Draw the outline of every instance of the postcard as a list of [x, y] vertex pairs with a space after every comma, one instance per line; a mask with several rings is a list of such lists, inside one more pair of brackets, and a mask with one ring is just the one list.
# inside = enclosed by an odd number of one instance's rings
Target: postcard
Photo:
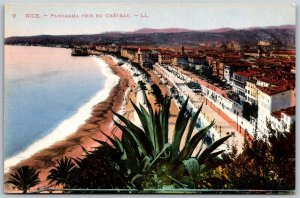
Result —
[[296, 66], [295, 61], [296, 9], [293, 3], [127, 3], [115, 3], [13, 3], [5, 5], [4, 74], [4, 193], [113, 194], [166, 194], [170, 193], [191, 194], [295, 194], [295, 150]]

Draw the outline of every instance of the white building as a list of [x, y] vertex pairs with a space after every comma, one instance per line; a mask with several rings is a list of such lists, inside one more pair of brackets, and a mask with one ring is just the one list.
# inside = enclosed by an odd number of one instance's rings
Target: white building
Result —
[[276, 129], [281, 132], [287, 131], [291, 131], [290, 130], [291, 125], [295, 122], [295, 106], [293, 106], [288, 108], [273, 112], [272, 115], [271, 124], [272, 128]]
[[258, 128], [261, 133], [265, 135], [268, 135], [268, 127], [267, 129], [268, 122], [272, 121], [273, 119], [272, 113], [277, 111], [291, 107], [291, 96], [292, 92], [291, 87], [284, 85], [283, 86], [277, 87], [258, 87]]

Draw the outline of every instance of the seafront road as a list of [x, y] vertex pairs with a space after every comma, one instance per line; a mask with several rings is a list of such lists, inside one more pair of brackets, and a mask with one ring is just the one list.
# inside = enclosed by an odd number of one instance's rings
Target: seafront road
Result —
[[227, 146], [230, 150], [231, 145], [236, 145], [238, 152], [242, 151], [244, 141], [244, 137], [242, 133], [238, 132], [236, 125], [230, 118], [226, 118], [226, 115], [203, 96], [197, 93], [194, 93], [186, 84], [188, 79], [183, 78], [179, 76], [177, 76], [173, 73], [165, 69], [164, 67], [156, 65], [154, 68], [155, 72], [159, 74], [163, 79], [176, 86], [179, 90], [185, 97], [189, 96], [190, 100], [195, 107], [199, 108], [203, 101], [203, 105], [200, 117], [204, 118], [208, 123], [215, 119], [215, 123], [214, 127], [215, 131], [214, 138], [216, 140], [227, 135], [232, 134], [234, 135], [228, 140]]

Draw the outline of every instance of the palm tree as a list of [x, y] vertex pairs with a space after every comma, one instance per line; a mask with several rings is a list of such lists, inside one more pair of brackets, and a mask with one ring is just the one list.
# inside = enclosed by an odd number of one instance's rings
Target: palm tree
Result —
[[49, 171], [51, 173], [47, 176], [47, 180], [49, 180], [49, 184], [53, 184], [58, 185], [62, 184], [64, 186], [67, 182], [67, 180], [71, 172], [75, 166], [75, 165], [72, 161], [72, 160], [66, 157], [64, 157], [57, 160], [57, 165]]
[[24, 192], [22, 193], [27, 193], [28, 190], [32, 187], [40, 183], [40, 180], [38, 176], [40, 172], [41, 171], [36, 171], [35, 169], [31, 168], [28, 166], [22, 166], [21, 168], [17, 169], [17, 171], [15, 173], [11, 174], [7, 182], [5, 183], [12, 184], [18, 188], [20, 190]]
[[[200, 174], [200, 170], [203, 170], [203, 166], [210, 160], [224, 151], [213, 152], [230, 137], [230, 135], [222, 138], [211, 144], [205, 147], [199, 146], [203, 140], [210, 129], [214, 124], [214, 120], [209, 126], [205, 127], [192, 136], [193, 131], [197, 122], [198, 117], [202, 107], [195, 113], [188, 112], [188, 98], [184, 103], [178, 115], [175, 126], [173, 139], [169, 141], [169, 121], [171, 97], [164, 97], [162, 104], [158, 111], [154, 112], [148, 99], [144, 93], [146, 108], [141, 105], [138, 107], [131, 101], [137, 113], [142, 125], [142, 129], [121, 115], [114, 113], [125, 125], [115, 122], [116, 126], [122, 130], [122, 136], [120, 139], [116, 137], [111, 137], [102, 132], [109, 140], [112, 144], [112, 146], [122, 153], [121, 160], [124, 161], [127, 171], [130, 175], [132, 183], [135, 187], [139, 187], [148, 178], [155, 177], [156, 182], [165, 185], [172, 185], [180, 188], [195, 187]], [[93, 139], [106, 147], [109, 143]], [[186, 131], [186, 140], [183, 142], [183, 137]], [[188, 171], [188, 176], [185, 175]], [[183, 145], [182, 149], [179, 148]], [[158, 178], [160, 182], [157, 182]]]

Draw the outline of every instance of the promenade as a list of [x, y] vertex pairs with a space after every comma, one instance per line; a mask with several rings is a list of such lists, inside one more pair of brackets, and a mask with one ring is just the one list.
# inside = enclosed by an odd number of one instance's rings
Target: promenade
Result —
[[248, 140], [254, 140], [255, 123], [251, 123], [240, 115], [242, 115], [242, 106], [236, 102], [233, 101], [227, 97], [227, 90], [223, 90], [218, 87], [207, 82], [201, 79], [196, 75], [190, 72], [186, 71], [181, 68], [177, 66], [173, 66], [171, 67], [167, 66], [170, 71], [186, 83], [192, 81], [200, 84], [203, 90], [204, 94], [199, 97], [206, 101], [206, 104], [210, 106], [216, 112], [218, 112], [218, 115], [222, 116], [224, 120], [234, 128], [244, 137], [246, 136]]
[[213, 132], [211, 135], [212, 139], [216, 140], [227, 135], [232, 134], [234, 135], [226, 142], [226, 149], [230, 149], [231, 145], [236, 145], [238, 152], [241, 152], [244, 141], [244, 136], [238, 132], [237, 128], [228, 123], [230, 120], [223, 118], [223, 112], [213, 107], [212, 103], [204, 97], [197, 93], [194, 93], [186, 84], [187, 80], [185, 76], [176, 76], [176, 73], [173, 73], [161, 66], [154, 66], [154, 70], [161, 78], [176, 87], [181, 95], [185, 97], [190, 97], [190, 103], [197, 109], [203, 104], [202, 110], [200, 114], [200, 120], [202, 121], [202, 125], [208, 125], [211, 121], [215, 120], [215, 124], [212, 131]]

